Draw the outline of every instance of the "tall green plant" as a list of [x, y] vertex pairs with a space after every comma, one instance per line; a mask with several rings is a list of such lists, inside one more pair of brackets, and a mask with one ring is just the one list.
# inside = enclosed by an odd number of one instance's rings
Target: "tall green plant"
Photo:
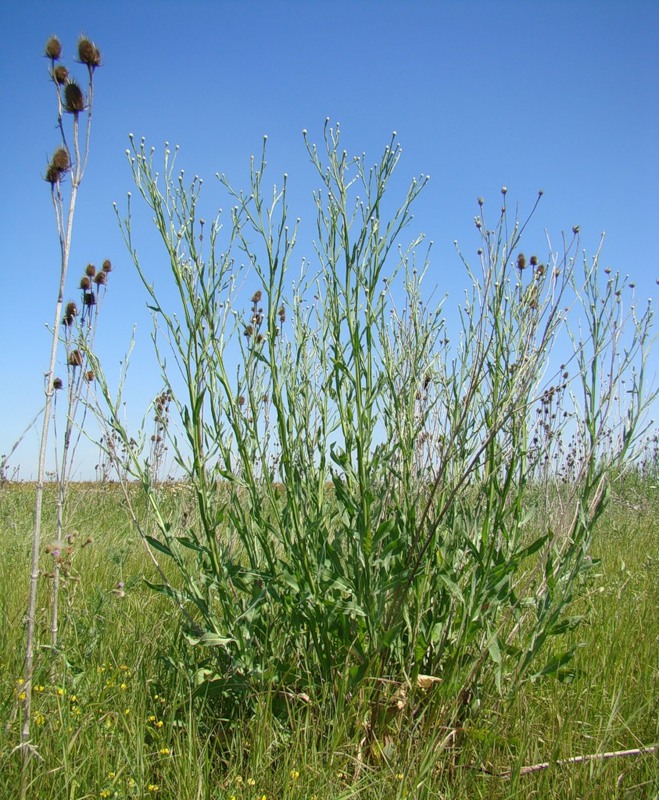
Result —
[[392, 212], [387, 192], [401, 152], [394, 136], [374, 167], [341, 149], [339, 129], [326, 125], [322, 150], [304, 140], [317, 175], [315, 257], [289, 278], [299, 223], [288, 222], [287, 179], [265, 193], [265, 151], [251, 162], [250, 188], [244, 193], [218, 175], [232, 205], [226, 230], [219, 215], [209, 226], [199, 214], [201, 180], [186, 185], [168, 148], [160, 175], [143, 140], [129, 151], [133, 180], [152, 214], [168, 259], [177, 302], [167, 306], [140, 262], [130, 208], [121, 228], [155, 315], [154, 341], [163, 383], [181, 428], [170, 422], [166, 434], [179, 471], [195, 491], [196, 515], [183, 519], [168, 508], [120, 415], [121, 402], [101, 379], [107, 423], [129, 453], [131, 473], [141, 480], [152, 511], [148, 526], [134, 515], [154, 562], [169, 561], [177, 577], [152, 587], [169, 595], [182, 609], [189, 642], [205, 649], [194, 681], [228, 700], [268, 687], [298, 697], [316, 696], [328, 685], [339, 703], [356, 702], [366, 711], [366, 744], [372, 757], [381, 754], [391, 727], [415, 719], [452, 729], [477, 707], [481, 693], [492, 689], [509, 696], [527, 679], [565, 672], [570, 650], [537, 662], [548, 641], [575, 624], [566, 612], [581, 585], [594, 520], [602, 508], [606, 475], [626, 454], [644, 407], [640, 377], [625, 419], [622, 442], [603, 463], [598, 449], [603, 429], [592, 417], [606, 419], [621, 376], [644, 355], [652, 314], [635, 317], [619, 372], [609, 372], [594, 401], [550, 422], [558, 437], [569, 423], [594, 434], [583, 454], [584, 467], [572, 485], [570, 524], [537, 523], [528, 510], [537, 464], [535, 405], [566, 378], [554, 363], [554, 348], [574, 320], [588, 325], [586, 338], [572, 337], [580, 379], [586, 383], [604, 353], [620, 353], [619, 325], [598, 309], [598, 332], [582, 305], [601, 285], [597, 268], [578, 280], [574, 266], [577, 237], [559, 254], [526, 258], [519, 248], [526, 224], [510, 218], [503, 189], [503, 208], [492, 229], [485, 224], [483, 203], [476, 223], [481, 239], [479, 269], [465, 265], [471, 285], [457, 331], [449, 333], [440, 304], [427, 306], [424, 295], [429, 254], [416, 260], [423, 237], [399, 244], [427, 178], [414, 179]]

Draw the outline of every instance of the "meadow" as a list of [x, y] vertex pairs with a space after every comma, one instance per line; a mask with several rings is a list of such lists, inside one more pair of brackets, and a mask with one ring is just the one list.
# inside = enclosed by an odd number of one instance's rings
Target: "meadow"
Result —
[[[413, 177], [401, 193], [392, 177], [402, 154], [395, 132], [376, 163], [342, 149], [340, 127], [326, 119], [320, 146], [302, 134], [318, 188], [311, 196], [315, 228], [312, 259], [296, 250], [301, 219], [288, 210], [288, 173], [270, 183], [264, 137], [260, 157], [251, 156], [247, 190], [217, 174], [229, 211], [203, 216], [202, 178], [187, 180], [168, 144], [161, 153], [131, 133], [126, 154], [136, 191], [115, 215], [153, 318], [152, 350], [161, 381], [140, 426], [124, 414], [131, 346], [117, 384], [107, 377], [93, 341], [113, 266], [86, 264], [74, 300], [64, 301], [74, 212], [89, 150], [94, 74], [103, 62], [97, 45], [82, 36], [76, 58], [87, 74], [86, 93], [60, 62], [62, 46], [55, 36], [46, 43], [61, 138], [44, 176], [53, 200], [61, 256], [36, 484], [7, 481], [8, 456], [0, 464], [0, 601], [3, 619], [0, 648], [0, 794], [4, 798], [165, 798], [243, 800], [362, 798], [656, 797], [657, 790], [657, 477], [657, 439], [646, 419], [657, 394], [648, 384], [654, 310], [651, 301], [639, 308], [633, 282], [582, 248], [577, 225], [558, 251], [526, 234], [543, 192], [525, 218], [510, 206], [505, 185], [495, 213], [478, 197], [475, 265], [455, 245], [468, 283], [464, 297], [450, 313], [428, 285], [431, 244], [407, 231], [428, 176]], [[91, 416], [99, 426], [97, 482], [72, 482], [77, 442]], [[139, 208], [148, 212], [168, 268], [156, 284], [140, 254], [143, 232]], [[45, 481], [51, 427], [56, 459], [53, 481]]]
[[[144, 580], [154, 580], [154, 570], [132, 525], [117, 484], [71, 484], [70, 493], [71, 531], [76, 533], [64, 558], [61, 592], [62, 619], [59, 652], [53, 657], [45, 646], [38, 652], [33, 691], [33, 742], [39, 755], [31, 760], [29, 797], [61, 798], [137, 797], [221, 799], [293, 798], [655, 798], [658, 790], [656, 752], [582, 763], [554, 764], [572, 757], [655, 745], [659, 737], [659, 620], [656, 611], [659, 600], [659, 498], [656, 476], [620, 480], [593, 535], [592, 557], [600, 560], [590, 576], [588, 589], [570, 611], [584, 616], [583, 624], [568, 634], [577, 648], [569, 679], [546, 678], [526, 683], [512, 701], [505, 702], [494, 693], [481, 698], [481, 709], [453, 737], [431, 735], [422, 725], [401, 726], [380, 761], [360, 759], [360, 737], [346, 716], [335, 717], [330, 697], [288, 698], [264, 690], [255, 711], [226, 720], [212, 697], [199, 696], [189, 665], [198, 658], [180, 637], [180, 615], [167, 599], [149, 589]], [[0, 797], [17, 797], [21, 763], [18, 751], [21, 683], [34, 493], [34, 485], [7, 482], [0, 487], [0, 605], [2, 609], [0, 656]], [[56, 519], [47, 513], [44, 522], [43, 574], [40, 580], [38, 642], [48, 642], [49, 569]], [[193, 495], [184, 485], [168, 487], [170, 504], [193, 507]], [[552, 761], [549, 769], [520, 775], [523, 766]], [[55, 486], [46, 486], [46, 499], [54, 500]]]

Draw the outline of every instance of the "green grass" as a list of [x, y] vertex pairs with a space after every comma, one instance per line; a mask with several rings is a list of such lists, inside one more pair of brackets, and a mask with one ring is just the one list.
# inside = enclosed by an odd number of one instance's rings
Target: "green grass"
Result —
[[[655, 798], [659, 789], [656, 754], [558, 766], [520, 777], [521, 766], [587, 754], [652, 745], [659, 741], [659, 545], [659, 493], [655, 484], [630, 482], [618, 487], [595, 533], [593, 555], [601, 561], [575, 611], [586, 618], [569, 636], [578, 647], [572, 682], [549, 680], [526, 684], [511, 704], [486, 695], [479, 713], [467, 723], [455, 743], [441, 728], [441, 721], [424, 715], [408, 719], [392, 705], [391, 739], [382, 743], [382, 757], [363, 762], [353, 720], [332, 713], [333, 699], [262, 694], [253, 717], [223, 722], [211, 700], [189, 700], [194, 687], [185, 676], [200, 657], [181, 643], [176, 611], [165, 598], [149, 590], [142, 580], [154, 571], [129, 522], [117, 486], [74, 483], [70, 493], [70, 531], [78, 531], [73, 545], [71, 574], [62, 593], [61, 654], [52, 659], [46, 649], [38, 650], [35, 682], [33, 740], [40, 758], [32, 759], [30, 797], [59, 799], [114, 797], [279, 799], [352, 798]], [[20, 775], [18, 683], [22, 670], [34, 485], [0, 485], [0, 763], [0, 798], [16, 798]], [[41, 578], [39, 643], [48, 642], [48, 578]], [[46, 547], [56, 526], [46, 513], [43, 542]], [[186, 504], [185, 490], [180, 488], [172, 502]], [[46, 573], [51, 556], [44, 552], [41, 565]], [[169, 663], [179, 661], [189, 668], [178, 672]], [[45, 509], [54, 506], [47, 487]]]

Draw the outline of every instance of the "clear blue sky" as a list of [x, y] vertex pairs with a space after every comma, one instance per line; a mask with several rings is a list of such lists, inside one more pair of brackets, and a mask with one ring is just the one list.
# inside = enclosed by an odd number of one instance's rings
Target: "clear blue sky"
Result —
[[[58, 277], [58, 249], [48, 185], [42, 180], [48, 158], [58, 143], [54, 99], [42, 46], [55, 33], [64, 45], [64, 62], [72, 66], [78, 34], [85, 33], [102, 49], [103, 67], [97, 72], [92, 151], [76, 217], [70, 272], [71, 298], [84, 264], [110, 258], [115, 266], [98, 333], [98, 347], [109, 374], [116, 374], [134, 322], [139, 324], [129, 400], [136, 415], [160, 387], [157, 372], [150, 363], [150, 324], [142, 291], [118, 231], [111, 203], [123, 204], [132, 184], [124, 153], [129, 131], [159, 146], [165, 140], [181, 145], [180, 166], [205, 178], [208, 218], [212, 217], [220, 195], [211, 178], [219, 170], [243, 184], [250, 154], [259, 151], [263, 133], [269, 135], [269, 163], [273, 182], [285, 170], [291, 178], [293, 215], [312, 220], [310, 193], [316, 182], [302, 143], [301, 129], [320, 142], [325, 117], [341, 123], [346, 147], [376, 160], [395, 129], [402, 145], [401, 183], [420, 173], [431, 174], [431, 183], [418, 202], [414, 224], [435, 242], [432, 278], [456, 305], [466, 282], [451, 242], [457, 238], [468, 253], [477, 248], [473, 220], [479, 194], [498, 207], [500, 186], [507, 185], [510, 200], [529, 210], [540, 187], [545, 191], [532, 234], [542, 249], [544, 227], [558, 243], [562, 231], [581, 225], [582, 245], [592, 253], [606, 230], [604, 261], [634, 278], [639, 299], [658, 298], [657, 195], [659, 188], [659, 2], [574, 0], [439, 2], [280, 1], [258, 2], [34, 2], [4, 2], [0, 15], [4, 34], [0, 60], [5, 89], [0, 137], [5, 190], [0, 225], [0, 294], [3, 298], [0, 409], [0, 453], [6, 453], [43, 401], [42, 376], [47, 367], [51, 321]], [[39, 426], [28, 434], [12, 460], [23, 478], [35, 477]], [[92, 476], [97, 454], [87, 447], [81, 449], [78, 476]], [[164, 266], [160, 252], [147, 250], [155, 276]]]

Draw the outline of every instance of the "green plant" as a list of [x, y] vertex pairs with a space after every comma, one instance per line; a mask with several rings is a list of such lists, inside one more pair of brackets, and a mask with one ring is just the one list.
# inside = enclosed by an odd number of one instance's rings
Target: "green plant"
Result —
[[[233, 205], [226, 234], [219, 217], [208, 226], [198, 213], [202, 180], [186, 185], [168, 148], [160, 177], [143, 140], [128, 151], [135, 185], [152, 213], [167, 255], [177, 302], [167, 308], [139, 261], [130, 208], [121, 228], [155, 314], [154, 345], [174, 417], [164, 431], [179, 471], [195, 494], [196, 514], [188, 519], [166, 505], [142, 451], [122, 422], [121, 407], [95, 363], [109, 431], [127, 450], [130, 474], [141, 480], [151, 511], [147, 518], [132, 514], [162, 580], [152, 587], [169, 596], [182, 611], [187, 640], [202, 651], [189, 673], [198, 693], [219, 697], [227, 714], [252, 703], [266, 689], [282, 697], [317, 698], [329, 692], [338, 709], [352, 709], [353, 730], [363, 732], [361, 758], [378, 763], [392, 758], [400, 728], [435, 738], [434, 755], [453, 740], [489, 692], [511, 697], [529, 680], [568, 676], [573, 647], [538, 656], [579, 622], [567, 613], [585, 581], [592, 530], [606, 499], [607, 478], [635, 441], [645, 404], [642, 381], [652, 313], [635, 316], [623, 347], [623, 319], [615, 282], [602, 282], [597, 258], [579, 277], [574, 263], [578, 230], [562, 254], [526, 258], [519, 248], [526, 224], [510, 218], [503, 188], [503, 207], [492, 230], [486, 225], [482, 200], [476, 223], [480, 238], [478, 271], [465, 264], [471, 285], [455, 334], [444, 320], [442, 306], [426, 306], [423, 293], [429, 254], [417, 265], [421, 236], [404, 248], [398, 244], [427, 178], [413, 179], [400, 205], [389, 212], [387, 189], [401, 154], [394, 136], [374, 167], [340, 149], [339, 129], [325, 126], [323, 153], [304, 139], [317, 174], [315, 259], [289, 280], [299, 223], [288, 222], [287, 177], [268, 197], [264, 189], [265, 153], [251, 163], [251, 187], [243, 193], [218, 176]], [[547, 515], [543, 530], [531, 526], [528, 503], [537, 487], [540, 453], [535, 407], [544, 397], [574, 399], [580, 382], [587, 402], [543, 420], [541, 434], [556, 443], [572, 428], [581, 442], [579, 469], [565, 491], [555, 470], [544, 471], [543, 491], [561, 513]], [[588, 333], [571, 335], [575, 355], [559, 368], [553, 349], [582, 322]], [[613, 406], [623, 374], [632, 382], [631, 402], [621, 413]], [[601, 380], [601, 361], [618, 365]], [[570, 363], [579, 373], [569, 380]]]

